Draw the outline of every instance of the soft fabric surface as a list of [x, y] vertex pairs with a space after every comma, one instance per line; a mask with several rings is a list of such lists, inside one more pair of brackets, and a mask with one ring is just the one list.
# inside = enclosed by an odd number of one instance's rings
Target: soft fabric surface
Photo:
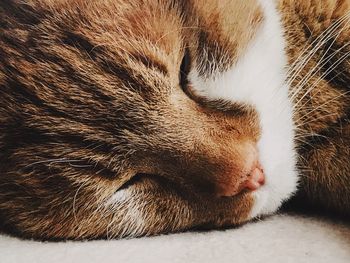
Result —
[[315, 217], [282, 214], [267, 218], [261, 221], [250, 223], [236, 229], [205, 232], [192, 232], [148, 238], [125, 240], [77, 242], [44, 243], [32, 241], [25, 241], [3, 235], [0, 239], [0, 263], [19, 262], [32, 263], [30, 262], [59, 263], [72, 262], [76, 263], [83, 262], [144, 262], [200, 262], [266, 262], [270, 263], [303, 262], [331, 263], [350, 262], [350, 225], [343, 222]]

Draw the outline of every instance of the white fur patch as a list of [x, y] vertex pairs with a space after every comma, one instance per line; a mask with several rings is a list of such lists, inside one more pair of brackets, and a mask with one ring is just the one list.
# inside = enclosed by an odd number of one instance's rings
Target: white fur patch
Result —
[[[138, 236], [144, 233], [147, 226], [146, 220], [142, 211], [142, 205], [137, 197], [137, 193], [136, 193], [130, 188], [126, 188], [118, 191], [107, 201], [106, 206], [115, 210], [123, 213], [122, 218], [119, 213], [119, 220], [121, 220], [118, 225], [122, 228], [122, 233], [121, 231], [120, 236]], [[112, 220], [111, 224], [115, 223]], [[118, 215], [118, 213], [115, 214]]]
[[272, 0], [260, 0], [265, 15], [265, 19], [257, 34], [245, 53], [233, 68], [212, 79], [204, 79], [199, 77], [198, 73], [194, 69], [189, 75], [189, 79], [193, 85], [195, 92], [210, 99], [223, 99], [253, 105], [258, 112], [262, 131], [258, 145], [260, 156], [260, 161], [264, 169], [266, 177], [266, 184], [260, 189], [254, 193], [255, 204], [251, 212], [251, 218], [265, 214], [269, 214], [277, 210], [284, 200], [288, 199], [296, 189], [298, 178], [296, 170], [296, 153], [294, 147], [294, 127], [292, 119], [292, 105], [288, 95], [288, 87], [286, 83], [286, 70], [287, 60], [285, 52], [285, 43], [279, 15]]

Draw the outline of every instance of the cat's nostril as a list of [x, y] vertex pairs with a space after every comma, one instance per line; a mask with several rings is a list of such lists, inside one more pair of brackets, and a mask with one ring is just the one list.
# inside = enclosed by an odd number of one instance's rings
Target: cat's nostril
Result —
[[236, 195], [244, 191], [255, 191], [262, 187], [265, 183], [265, 175], [263, 170], [260, 165], [256, 165], [251, 171], [251, 172], [246, 175], [245, 175], [243, 179], [237, 182], [228, 183], [224, 184], [218, 184], [216, 188], [216, 195], [219, 197], [231, 197]]
[[251, 173], [248, 177], [248, 179], [242, 184], [241, 188], [244, 189], [252, 190], [253, 191], [258, 189], [263, 185], [265, 184], [265, 176], [263, 171], [260, 167], [256, 167]]

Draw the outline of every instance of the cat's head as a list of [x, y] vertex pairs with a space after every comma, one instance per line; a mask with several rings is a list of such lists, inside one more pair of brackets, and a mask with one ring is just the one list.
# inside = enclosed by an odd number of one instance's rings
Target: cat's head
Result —
[[285, 60], [282, 30], [276, 10], [268, 1], [173, 1], [125, 1], [121, 0], [85, 1], [72, 0], [68, 1], [26, 1], [22, 3], [0, 4], [0, 24], [4, 25], [1, 51], [6, 60], [0, 60], [1, 108], [0, 117], [5, 124], [0, 131], [1, 166], [1, 196], [0, 213], [5, 224], [26, 235], [40, 237], [78, 238], [138, 236], [184, 230], [196, 227], [219, 227], [240, 224], [257, 216], [274, 212], [295, 189], [296, 183], [292, 115], [285, 78]]

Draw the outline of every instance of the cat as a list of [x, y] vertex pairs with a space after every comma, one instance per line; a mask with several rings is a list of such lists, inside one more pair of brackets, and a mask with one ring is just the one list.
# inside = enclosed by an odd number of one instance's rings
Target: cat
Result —
[[220, 228], [243, 224], [255, 218], [275, 213], [283, 203], [293, 197], [330, 212], [349, 216], [350, 212], [350, 0], [213, 0], [168, 0], [1, 0], [0, 5], [0, 221], [3, 229], [25, 238], [48, 239], [85, 239], [135, 237], [182, 231], [199, 228]]

